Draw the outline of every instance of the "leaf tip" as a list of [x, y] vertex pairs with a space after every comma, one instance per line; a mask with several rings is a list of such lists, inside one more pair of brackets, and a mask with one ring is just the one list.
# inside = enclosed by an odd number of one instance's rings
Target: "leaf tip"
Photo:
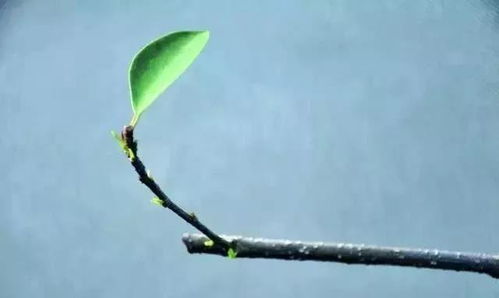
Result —
[[200, 35], [207, 39], [209, 39], [210, 35], [210, 31], [206, 30], [202, 30], [204, 31], [200, 31]]

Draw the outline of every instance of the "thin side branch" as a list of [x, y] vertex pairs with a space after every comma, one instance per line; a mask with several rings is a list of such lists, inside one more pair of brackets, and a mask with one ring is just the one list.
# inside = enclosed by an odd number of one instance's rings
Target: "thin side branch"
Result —
[[[221, 235], [226, 241], [232, 243], [237, 253], [237, 258], [257, 258], [305, 261], [306, 260], [336, 262], [350, 264], [379, 265], [402, 266], [443, 270], [464, 271], [486, 274], [499, 280], [499, 255], [494, 255], [478, 253], [469, 253], [446, 251], [431, 249], [423, 249], [388, 247], [365, 245], [337, 243], [307, 242], [244, 237], [238, 236], [229, 236]], [[209, 246], [205, 245], [206, 237], [199, 234], [184, 234], [182, 239], [189, 253], [212, 254], [226, 256], [223, 248], [217, 245]]]
[[140, 159], [137, 153], [137, 143], [134, 139], [133, 130], [133, 126], [125, 126], [121, 134], [122, 139], [125, 143], [127, 149], [131, 151], [131, 153], [127, 151], [130, 162], [135, 169], [139, 177], [139, 180], [153, 192], [161, 202], [161, 206], [169, 209], [206, 236], [205, 240], [211, 239], [220, 249], [225, 251], [225, 255], [227, 255], [227, 251], [231, 248], [231, 243], [219, 236], [202, 223], [199, 220], [194, 213], [188, 213], [176, 204], [164, 193], [160, 187], [147, 172], [146, 168]]

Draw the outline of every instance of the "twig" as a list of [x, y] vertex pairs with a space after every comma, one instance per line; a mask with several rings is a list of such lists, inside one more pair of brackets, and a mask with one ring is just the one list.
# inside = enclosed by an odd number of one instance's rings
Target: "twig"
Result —
[[232, 246], [229, 242], [215, 233], [203, 224], [202, 224], [194, 213], [189, 214], [171, 200], [162, 190], [159, 186], [147, 172], [146, 168], [138, 156], [137, 151], [137, 143], [134, 139], [133, 130], [133, 126], [125, 126], [121, 134], [122, 139], [126, 146], [125, 150], [130, 150], [131, 153], [127, 151], [128, 156], [131, 163], [139, 176], [139, 180], [149, 188], [157, 197], [160, 201], [162, 207], [170, 209], [173, 212], [206, 236], [205, 240], [210, 239], [220, 249], [225, 251], [225, 256]]
[[422, 249], [371, 246], [352, 244], [293, 241], [218, 235], [203, 224], [199, 220], [193, 213], [189, 214], [171, 200], [148, 173], [137, 153], [137, 143], [134, 139], [133, 132], [133, 126], [125, 126], [121, 134], [124, 148], [132, 165], [139, 176], [139, 180], [149, 188], [157, 197], [162, 207], [169, 209], [203, 234], [184, 234], [182, 239], [189, 253], [213, 254], [241, 258], [261, 258], [305, 261], [307, 260], [337, 262], [349, 264], [381, 265], [401, 266], [445, 270], [464, 271], [486, 274], [499, 280], [499, 255], [494, 255], [478, 253], [468, 253]]
[[[489, 276], [499, 279], [499, 255], [494, 255], [478, 253], [469, 253], [424, 249], [385, 247], [338, 243], [308, 242], [243, 237], [239, 236], [230, 236], [220, 235], [233, 244], [238, 258], [258, 258], [292, 260], [307, 260], [337, 262], [349, 264], [380, 265], [403, 266], [443, 270], [466, 271], [491, 275]], [[189, 253], [211, 254], [227, 256], [223, 248], [217, 245], [209, 246], [205, 245], [206, 237], [199, 234], [184, 234], [182, 239]]]

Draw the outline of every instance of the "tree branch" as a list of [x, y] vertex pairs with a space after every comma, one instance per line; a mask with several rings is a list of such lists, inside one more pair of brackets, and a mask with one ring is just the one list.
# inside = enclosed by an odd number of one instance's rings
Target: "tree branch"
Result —
[[229, 242], [215, 233], [202, 223], [199, 220], [193, 212], [189, 214], [171, 200], [162, 190], [159, 186], [148, 173], [144, 165], [137, 154], [138, 148], [133, 133], [134, 127], [130, 125], [125, 127], [121, 133], [121, 137], [125, 145], [125, 151], [132, 165], [139, 176], [139, 180], [151, 190], [157, 197], [160, 201], [162, 207], [170, 209], [173, 212], [206, 236], [205, 240], [211, 239], [221, 251], [225, 251], [226, 256], [228, 251], [232, 246]]
[[182, 239], [189, 253], [196, 253], [213, 254], [241, 258], [258, 258], [292, 260], [310, 260], [336, 262], [349, 264], [382, 265], [401, 266], [444, 270], [465, 271], [486, 274], [499, 280], [499, 255], [494, 255], [478, 253], [468, 253], [422, 249], [371, 246], [352, 244], [313, 242], [307, 242], [244, 237], [238, 236], [220, 236], [203, 224], [193, 213], [189, 214], [171, 200], [148, 173], [137, 153], [137, 143], [134, 139], [133, 126], [125, 126], [121, 134], [122, 145], [132, 165], [139, 176], [139, 180], [144, 184], [155, 194], [160, 205], [172, 211], [203, 234], [184, 234]]
[[[444, 270], [465, 271], [486, 274], [499, 280], [499, 255], [494, 255], [478, 253], [469, 253], [424, 249], [385, 247], [338, 243], [308, 242], [243, 237], [239, 236], [221, 236], [227, 241], [232, 243], [238, 258], [257, 258], [291, 260], [297, 260], [302, 261], [306, 260], [336, 262], [349, 264], [382, 265], [401, 266], [434, 269]], [[217, 245], [209, 246], [205, 245], [206, 237], [199, 234], [184, 234], [182, 239], [189, 253], [212, 254], [226, 256], [227, 254], [222, 247]]]

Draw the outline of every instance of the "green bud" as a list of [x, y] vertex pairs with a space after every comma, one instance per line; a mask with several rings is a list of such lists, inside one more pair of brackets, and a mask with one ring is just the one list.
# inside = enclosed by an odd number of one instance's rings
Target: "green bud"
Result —
[[227, 253], [227, 257], [230, 259], [235, 259], [237, 255], [237, 253], [233, 248], [229, 248], [228, 252]]

